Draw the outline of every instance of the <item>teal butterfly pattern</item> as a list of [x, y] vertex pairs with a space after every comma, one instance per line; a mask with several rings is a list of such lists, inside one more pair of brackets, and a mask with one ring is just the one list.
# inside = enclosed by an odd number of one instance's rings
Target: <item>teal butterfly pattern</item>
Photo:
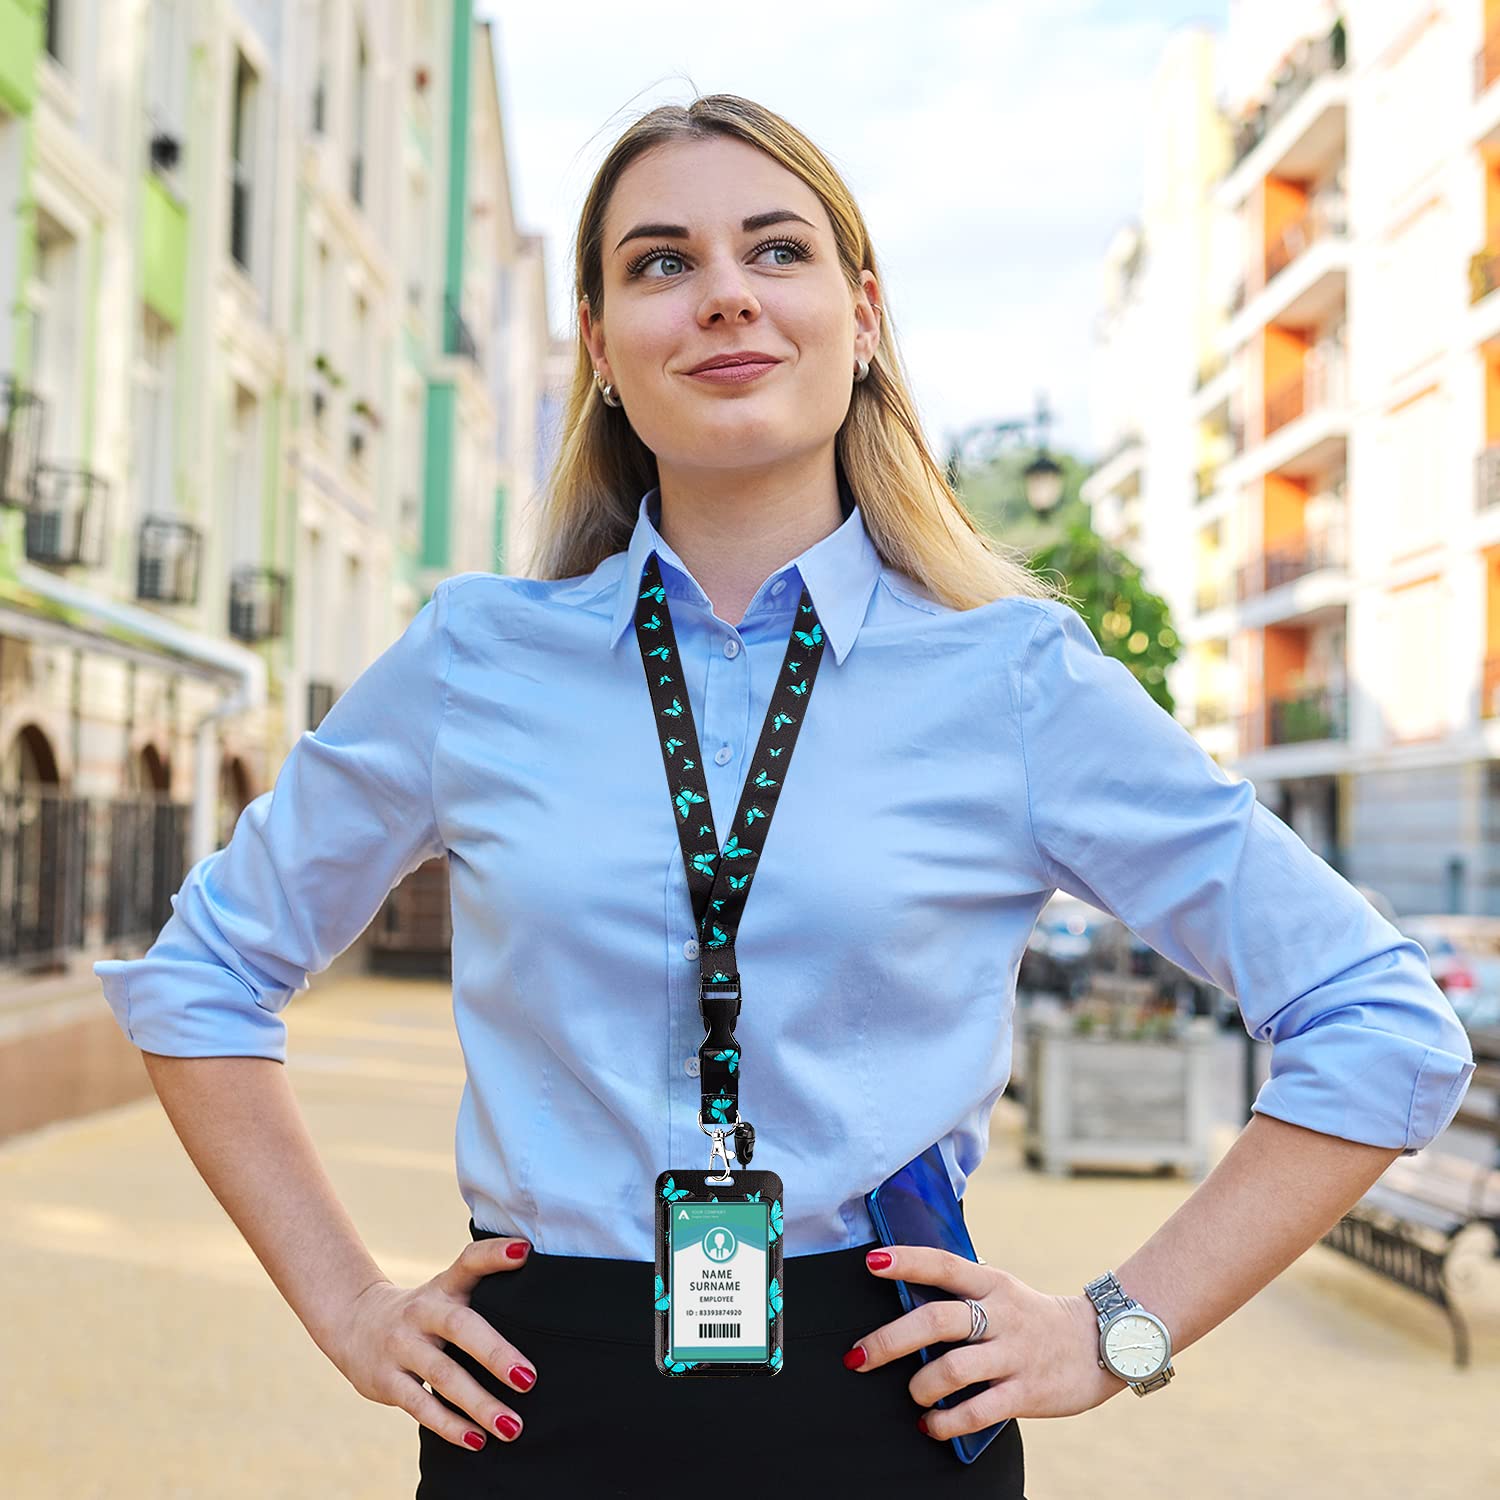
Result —
[[677, 1188], [673, 1177], [668, 1176], [662, 1190], [662, 1197], [669, 1202], [674, 1202], [688, 1196], [689, 1188]]
[[769, 1284], [768, 1295], [768, 1305], [772, 1314], [781, 1312], [783, 1308], [783, 1296], [779, 1278], [772, 1277]]
[[659, 1273], [654, 1276], [655, 1286], [655, 1296], [654, 1307], [657, 1312], [666, 1312], [670, 1309], [671, 1301], [670, 1293], [666, 1290], [663, 1279]]
[[729, 1072], [734, 1073], [737, 1069], [740, 1053], [739, 1048], [727, 1047], [713, 1054], [714, 1061], [727, 1062]]

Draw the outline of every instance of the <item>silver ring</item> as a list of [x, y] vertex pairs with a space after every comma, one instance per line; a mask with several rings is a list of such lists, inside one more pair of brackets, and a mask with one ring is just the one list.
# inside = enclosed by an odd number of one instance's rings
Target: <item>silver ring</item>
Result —
[[973, 1342], [981, 1340], [988, 1329], [988, 1319], [986, 1310], [976, 1299], [965, 1297], [961, 1299], [968, 1307], [971, 1314], [971, 1332], [962, 1342]]

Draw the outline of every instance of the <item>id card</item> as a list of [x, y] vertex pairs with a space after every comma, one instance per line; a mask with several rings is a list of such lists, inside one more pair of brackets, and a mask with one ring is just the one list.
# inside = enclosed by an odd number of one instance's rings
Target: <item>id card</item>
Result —
[[774, 1171], [734, 1167], [732, 1184], [708, 1184], [709, 1169], [676, 1169], [662, 1172], [656, 1181], [655, 1284], [656, 1360], [662, 1374], [702, 1376], [773, 1375], [782, 1368], [783, 1289], [782, 1182]]

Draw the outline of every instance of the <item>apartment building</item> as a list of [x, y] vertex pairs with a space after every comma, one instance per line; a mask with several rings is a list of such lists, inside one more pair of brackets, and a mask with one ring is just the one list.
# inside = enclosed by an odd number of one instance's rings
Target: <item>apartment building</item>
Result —
[[[1500, 7], [1493, 0], [1397, 1], [1366, 7], [1298, 0], [1235, 0], [1216, 70], [1229, 161], [1208, 190], [1210, 299], [1197, 325], [1198, 353], [1189, 408], [1195, 468], [1159, 464], [1148, 440], [1139, 466], [1143, 517], [1181, 517], [1192, 560], [1173, 602], [1188, 649], [1173, 681], [1184, 719], [1228, 770], [1253, 780], [1259, 796], [1348, 877], [1385, 893], [1400, 912], [1440, 910], [1500, 914], [1500, 270]], [[1145, 536], [1140, 556], [1150, 578], [1176, 569], [1182, 553]], [[1089, 482], [1101, 520], [1113, 523], [1120, 481], [1102, 468]], [[1183, 369], [1133, 399], [1176, 411]]]
[[540, 245], [515, 224], [491, 30], [458, 0], [0, 0], [0, 573], [0, 907], [0, 976], [76, 970], [98, 996], [89, 965], [104, 952], [136, 952], [158, 932], [187, 867], [226, 841], [244, 805], [270, 788], [288, 747], [399, 632], [441, 576], [471, 568], [501, 570], [515, 512], [531, 491], [549, 346]]

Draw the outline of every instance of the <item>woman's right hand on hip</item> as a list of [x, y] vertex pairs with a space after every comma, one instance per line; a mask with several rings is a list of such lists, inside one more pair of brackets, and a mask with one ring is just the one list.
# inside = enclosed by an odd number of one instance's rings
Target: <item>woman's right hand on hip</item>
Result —
[[[353, 1301], [334, 1363], [362, 1396], [406, 1410], [421, 1424], [454, 1444], [477, 1450], [484, 1445], [486, 1432], [513, 1441], [523, 1426], [518, 1413], [495, 1399], [470, 1373], [444, 1351], [444, 1341], [465, 1350], [512, 1390], [527, 1391], [537, 1378], [534, 1365], [469, 1304], [472, 1290], [485, 1275], [523, 1268], [530, 1245], [524, 1240], [500, 1236], [470, 1242], [449, 1267], [419, 1287], [402, 1288], [385, 1279], [372, 1284]], [[475, 1419], [480, 1431], [438, 1400], [434, 1390]]]

